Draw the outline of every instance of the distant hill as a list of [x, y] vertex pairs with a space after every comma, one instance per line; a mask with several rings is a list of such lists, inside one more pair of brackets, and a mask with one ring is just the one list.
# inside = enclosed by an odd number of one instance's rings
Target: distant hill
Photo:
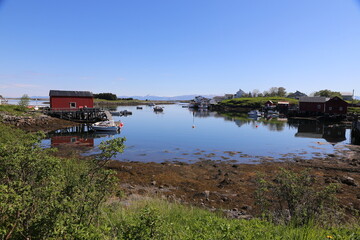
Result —
[[38, 99], [49, 99], [49, 96], [30, 96], [30, 98], [35, 99], [35, 98]]
[[[184, 100], [191, 100], [195, 98], [195, 97], [200, 95], [200, 94], [196, 95], [186, 95], [170, 97], [151, 96], [150, 95], [146, 96], [118, 96], [118, 98], [131, 98], [141, 100], [158, 100], [167, 101]], [[202, 96], [208, 98], [212, 98], [216, 95], [201, 95]]]

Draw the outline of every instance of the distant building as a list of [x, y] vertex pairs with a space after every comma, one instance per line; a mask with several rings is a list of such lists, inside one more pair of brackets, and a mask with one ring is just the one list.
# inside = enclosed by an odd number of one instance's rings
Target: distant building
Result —
[[299, 99], [302, 97], [307, 97], [307, 95], [299, 91], [295, 91], [297, 92], [290, 94], [287, 96], [288, 98]]
[[224, 95], [225, 99], [233, 99], [234, 98], [234, 94], [226, 94]]
[[243, 90], [239, 89], [239, 92], [238, 90], [234, 96], [234, 98], [240, 98], [245, 96], [246, 94]]
[[210, 100], [210, 104], [216, 104], [226, 99], [225, 98], [224, 96], [216, 96], [214, 97]]
[[273, 101], [269, 100], [265, 103], [265, 107], [275, 107], [275, 105]]
[[72, 91], [54, 90], [50, 90], [49, 94], [50, 98], [50, 107], [53, 111], [54, 109], [59, 110], [76, 110], [84, 108], [93, 108], [94, 106], [94, 98], [92, 93], [88, 91]]
[[327, 114], [346, 114], [347, 112], [348, 103], [338, 97], [329, 98], [325, 97], [301, 97], [299, 100], [299, 111], [305, 113], [322, 114], [326, 113]]
[[285, 101], [279, 101], [277, 104], [277, 110], [281, 113], [287, 113], [289, 109], [289, 102]]
[[348, 101], [352, 101], [353, 99], [353, 93], [349, 92], [342, 92], [341, 95], [343, 99], [343, 100]]

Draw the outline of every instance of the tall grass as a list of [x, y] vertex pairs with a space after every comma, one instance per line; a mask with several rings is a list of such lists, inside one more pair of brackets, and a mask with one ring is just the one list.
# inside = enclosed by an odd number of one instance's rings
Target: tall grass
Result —
[[6, 112], [10, 114], [17, 115], [21, 115], [27, 112], [28, 110], [30, 110], [25, 107], [17, 105], [0, 105], [0, 112]]
[[322, 228], [312, 222], [306, 225], [298, 227], [293, 225], [277, 225], [264, 220], [255, 219], [249, 220], [225, 219], [220, 212], [212, 212], [195, 207], [187, 206], [158, 199], [144, 198], [144, 199], [125, 202], [118, 202], [108, 205], [102, 209], [103, 218], [112, 230], [111, 239], [230, 239], [301, 239], [360, 239], [360, 229], [359, 225], [339, 228]]

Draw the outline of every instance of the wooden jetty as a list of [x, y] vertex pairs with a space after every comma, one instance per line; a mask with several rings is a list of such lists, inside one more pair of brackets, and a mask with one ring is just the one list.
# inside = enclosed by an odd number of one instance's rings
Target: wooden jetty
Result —
[[356, 116], [354, 119], [352, 126], [351, 137], [351, 143], [353, 144], [360, 145], [360, 121], [359, 116]]
[[101, 110], [98, 108], [90, 108], [72, 109], [67, 108], [69, 109], [52, 108], [54, 109], [49, 109], [46, 113], [47, 115], [58, 118], [71, 121], [83, 123], [93, 123], [95, 122], [109, 120], [108, 117], [110, 114], [105, 112], [108, 112], [106, 111]]

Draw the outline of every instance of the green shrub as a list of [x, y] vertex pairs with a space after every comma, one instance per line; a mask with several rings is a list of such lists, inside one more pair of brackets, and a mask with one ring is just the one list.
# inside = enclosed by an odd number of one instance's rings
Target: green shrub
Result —
[[273, 182], [269, 182], [260, 177], [257, 181], [258, 188], [256, 192], [256, 197], [257, 203], [265, 216], [276, 222], [283, 223], [290, 223], [296, 225], [304, 225], [308, 224], [312, 221], [322, 222], [324, 224], [329, 224], [334, 223], [335, 220], [340, 221], [342, 220], [335, 195], [338, 186], [333, 184], [323, 187], [316, 186], [316, 180], [314, 176], [311, 176], [308, 170], [298, 173], [293, 172], [285, 169], [281, 169], [280, 173], [277, 174]]
[[[91, 239], [102, 239], [108, 231], [99, 217], [99, 208], [111, 193], [116, 184], [112, 171], [106, 170], [100, 166], [98, 160], [88, 161], [82, 161], [74, 159], [62, 159], [52, 156], [51, 150], [39, 148], [39, 140], [42, 134], [26, 134], [22, 131], [0, 125], [1, 134], [0, 139], [0, 239]], [[104, 143], [102, 148], [103, 152], [99, 159], [106, 160], [114, 155], [116, 150], [122, 150], [123, 139]]]

